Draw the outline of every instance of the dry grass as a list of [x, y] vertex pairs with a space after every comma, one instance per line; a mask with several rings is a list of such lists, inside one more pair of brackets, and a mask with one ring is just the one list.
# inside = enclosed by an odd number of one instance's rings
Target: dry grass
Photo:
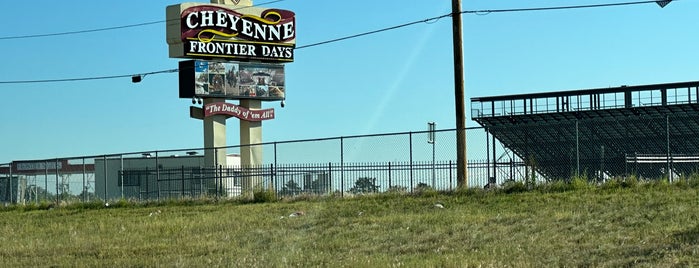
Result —
[[[662, 185], [658, 186], [613, 187], [577, 190], [512, 193], [473, 191], [415, 196], [392, 194], [341, 199], [326, 199], [255, 204], [223, 203], [128, 205], [95, 208], [71, 207], [43, 210], [10, 209], [0, 213], [0, 258], [5, 267], [36, 267], [59, 266], [75, 267], [132, 266], [197, 267], [208, 266], [243, 267], [387, 267], [396, 266], [419, 267], [507, 266], [522, 267], [557, 266], [639, 266], [658, 267], [699, 265], [699, 192], [694, 187]], [[295, 211], [305, 211], [303, 216], [289, 217]], [[438, 202], [444, 204], [443, 210], [433, 206]]]

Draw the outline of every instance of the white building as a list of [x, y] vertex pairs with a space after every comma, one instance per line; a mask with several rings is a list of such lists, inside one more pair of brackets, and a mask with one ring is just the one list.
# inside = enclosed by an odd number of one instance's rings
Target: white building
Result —
[[228, 167], [222, 168], [204, 167], [204, 155], [168, 156], [161, 156], [155, 157], [147, 154], [142, 157], [132, 158], [119, 158], [95, 159], [95, 192], [98, 197], [104, 200], [110, 200], [123, 198], [144, 200], [149, 199], [163, 199], [188, 197], [219, 196], [233, 197], [241, 194], [241, 185], [239, 176], [240, 160], [240, 155], [227, 155]]

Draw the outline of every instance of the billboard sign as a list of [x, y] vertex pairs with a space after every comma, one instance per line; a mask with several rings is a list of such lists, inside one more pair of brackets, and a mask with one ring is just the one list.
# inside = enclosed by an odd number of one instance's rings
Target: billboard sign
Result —
[[214, 115], [224, 115], [231, 116], [247, 121], [258, 121], [269, 120], [274, 119], [274, 108], [256, 110], [248, 109], [244, 107], [224, 102], [217, 102], [215, 103], [209, 103], [204, 106], [204, 117], [208, 117]]
[[225, 62], [193, 60], [179, 62], [179, 76], [180, 98], [191, 98], [195, 97], [202, 98], [247, 99], [254, 99], [270, 101], [284, 100], [286, 96], [284, 64], [275, 64], [240, 62]]
[[167, 40], [170, 50], [170, 57], [175, 58], [219, 59], [236, 60], [253, 60], [269, 62], [292, 62], [294, 58], [294, 49], [296, 40], [295, 25], [295, 13], [291, 11], [278, 9], [255, 7], [238, 7], [215, 4], [189, 3], [167, 6]]

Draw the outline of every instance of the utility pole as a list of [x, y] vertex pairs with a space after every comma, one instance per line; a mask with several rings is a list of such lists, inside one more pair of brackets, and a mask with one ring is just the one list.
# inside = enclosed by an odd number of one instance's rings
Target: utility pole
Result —
[[462, 37], [461, 0], [452, 0], [453, 41], [454, 59], [455, 102], [456, 117], [457, 157], [457, 188], [468, 188], [468, 179], [465, 126], [464, 89], [463, 46]]

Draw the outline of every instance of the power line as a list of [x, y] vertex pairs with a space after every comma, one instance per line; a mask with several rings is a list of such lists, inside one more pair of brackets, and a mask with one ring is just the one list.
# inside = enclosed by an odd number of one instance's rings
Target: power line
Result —
[[[55, 33], [37, 34], [30, 35], [10, 36], [0, 37], [0, 41], [2, 40], [25, 39], [33, 38], [52, 37], [59, 36], [80, 34], [98, 32], [115, 30], [128, 28], [132, 28], [164, 23], [168, 20], [158, 20], [160, 21], [155, 21], [133, 24], [101, 28], [82, 30], [59, 32]], [[270, 4], [284, 1], [286, 0], [275, 0], [252, 6], [258, 6]], [[241, 9], [246, 7], [232, 9], [234, 10]], [[180, 19], [173, 19], [173, 21], [178, 20]]]
[[516, 12], [539, 11], [563, 10], [570, 9], [598, 8], [607, 7], [637, 5], [654, 3], [659, 5], [662, 8], [670, 2], [668, 1], [662, 1], [652, 0], [650, 1], [622, 2], [620, 3], [593, 4], [589, 5], [562, 6], [550, 7], [523, 8], [513, 9], [507, 9], [485, 10], [478, 10], [462, 11], [461, 14], [484, 14], [495, 13]]
[[93, 77], [73, 78], [55, 79], [33, 80], [27, 80], [5, 81], [0, 81], [0, 84], [18, 84], [41, 83], [69, 82], [81, 81], [96, 80], [100, 80], [120, 78], [124, 78], [138, 76], [144, 77], [148, 75], [166, 73], [171, 73], [178, 72], [180, 69], [171, 69], [167, 70], [164, 70], [145, 73], [124, 75], [102, 76]]
[[429, 23], [432, 21], [438, 20], [445, 17], [451, 17], [451, 13], [439, 16], [430, 18], [398, 25], [362, 33], [348, 36], [329, 40], [315, 43], [301, 46], [299, 46], [295, 49], [301, 49], [321, 45], [332, 43], [345, 40], [378, 33], [386, 31], [393, 30], [421, 23]]
[[42, 34], [15, 36], [0, 37], [0, 40], [23, 39], [33, 38], [48, 37], [79, 34], [106, 31], [144, 26], [155, 24], [163, 23], [165, 21], [152, 21], [154, 22], [149, 22], [127, 25], [110, 27], [94, 29], [83, 30], [63, 32]]
[[[643, 1], [629, 2], [585, 5], [544, 7], [530, 8], [508, 9], [480, 10], [470, 10], [462, 11], [461, 14], [475, 14], [486, 15], [492, 13], [520, 12], [535, 11], [546, 11], [572, 9], [595, 8], [621, 6], [637, 5], [655, 3], [662, 7], [670, 3], [666, 1]], [[347, 40], [397, 29], [421, 23], [428, 23], [436, 21], [443, 18], [452, 16], [452, 13], [442, 15], [389, 27], [338, 38], [295, 47], [296, 50]], [[147, 73], [108, 76], [77, 78], [34, 80], [0, 81], [0, 84], [19, 84], [40, 83], [67, 82], [121, 78], [139, 76], [143, 77], [147, 75], [179, 72], [178, 68]], [[285, 0], [277, 0], [261, 4], [263, 5]], [[119, 26], [120, 28], [131, 27], [138, 27], [137, 26]], [[67, 33], [51, 34], [53, 35], [68, 34]]]

